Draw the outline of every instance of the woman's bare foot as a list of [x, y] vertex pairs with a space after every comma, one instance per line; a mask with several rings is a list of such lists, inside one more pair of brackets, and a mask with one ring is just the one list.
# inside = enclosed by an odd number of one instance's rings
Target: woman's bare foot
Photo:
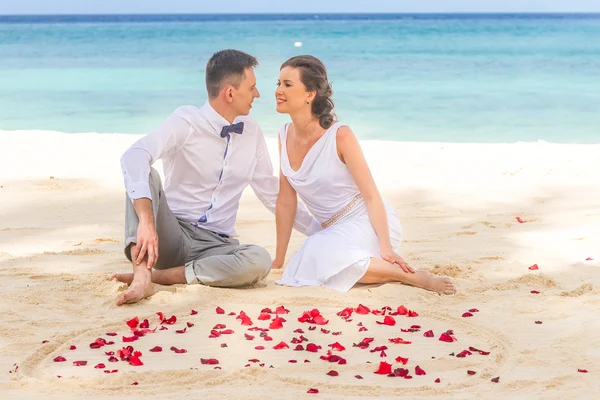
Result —
[[128, 290], [116, 300], [116, 305], [120, 305], [128, 303], [135, 303], [154, 294], [154, 290], [150, 278], [150, 271], [148, 271], [148, 274], [144, 274], [144, 276], [134, 277], [133, 281], [130, 286]]
[[112, 280], [116, 280], [120, 282], [125, 283], [128, 285], [131, 285], [134, 275], [133, 273], [119, 273], [121, 274], [116, 274], [111, 277], [110, 279]]
[[443, 277], [439, 276], [429, 275], [428, 279], [423, 282], [422, 288], [428, 290], [435, 292], [439, 294], [451, 295], [456, 293], [456, 290], [451, 280], [447, 277]]

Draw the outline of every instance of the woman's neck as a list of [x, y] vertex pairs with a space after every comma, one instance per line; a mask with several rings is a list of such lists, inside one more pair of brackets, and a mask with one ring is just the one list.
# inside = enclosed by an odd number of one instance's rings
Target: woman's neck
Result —
[[290, 114], [291, 119], [294, 126], [295, 132], [299, 137], [304, 138], [310, 138], [319, 133], [322, 129], [319, 124], [319, 120], [309, 113], [298, 113], [296, 114]]

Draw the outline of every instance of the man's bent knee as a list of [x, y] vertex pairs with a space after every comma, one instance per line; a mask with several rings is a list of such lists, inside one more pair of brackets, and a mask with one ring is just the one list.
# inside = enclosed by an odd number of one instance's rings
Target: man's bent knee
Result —
[[239, 284], [240, 286], [244, 285], [257, 283], [265, 278], [269, 273], [271, 265], [271, 257], [267, 250], [262, 247], [255, 245], [249, 245], [239, 253], [244, 261], [244, 265], [240, 273], [241, 277]]

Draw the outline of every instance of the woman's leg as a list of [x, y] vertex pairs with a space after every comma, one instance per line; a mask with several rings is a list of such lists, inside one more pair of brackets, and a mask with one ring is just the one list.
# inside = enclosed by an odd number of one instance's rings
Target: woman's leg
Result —
[[366, 273], [358, 282], [367, 284], [380, 283], [399, 282], [443, 294], [454, 294], [456, 290], [450, 279], [446, 277], [433, 276], [428, 271], [416, 271], [413, 273], [404, 272], [400, 267], [378, 258], [372, 258]]

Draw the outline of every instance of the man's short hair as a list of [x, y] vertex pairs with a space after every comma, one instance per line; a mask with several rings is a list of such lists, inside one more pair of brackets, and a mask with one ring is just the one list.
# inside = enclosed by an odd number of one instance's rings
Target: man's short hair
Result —
[[248, 68], [253, 68], [257, 66], [258, 62], [256, 58], [248, 54], [241, 51], [230, 49], [219, 51], [213, 54], [209, 60], [206, 67], [206, 83], [208, 94], [211, 99], [217, 97], [224, 85], [229, 84], [233, 86], [237, 89], [245, 78], [245, 70]]

